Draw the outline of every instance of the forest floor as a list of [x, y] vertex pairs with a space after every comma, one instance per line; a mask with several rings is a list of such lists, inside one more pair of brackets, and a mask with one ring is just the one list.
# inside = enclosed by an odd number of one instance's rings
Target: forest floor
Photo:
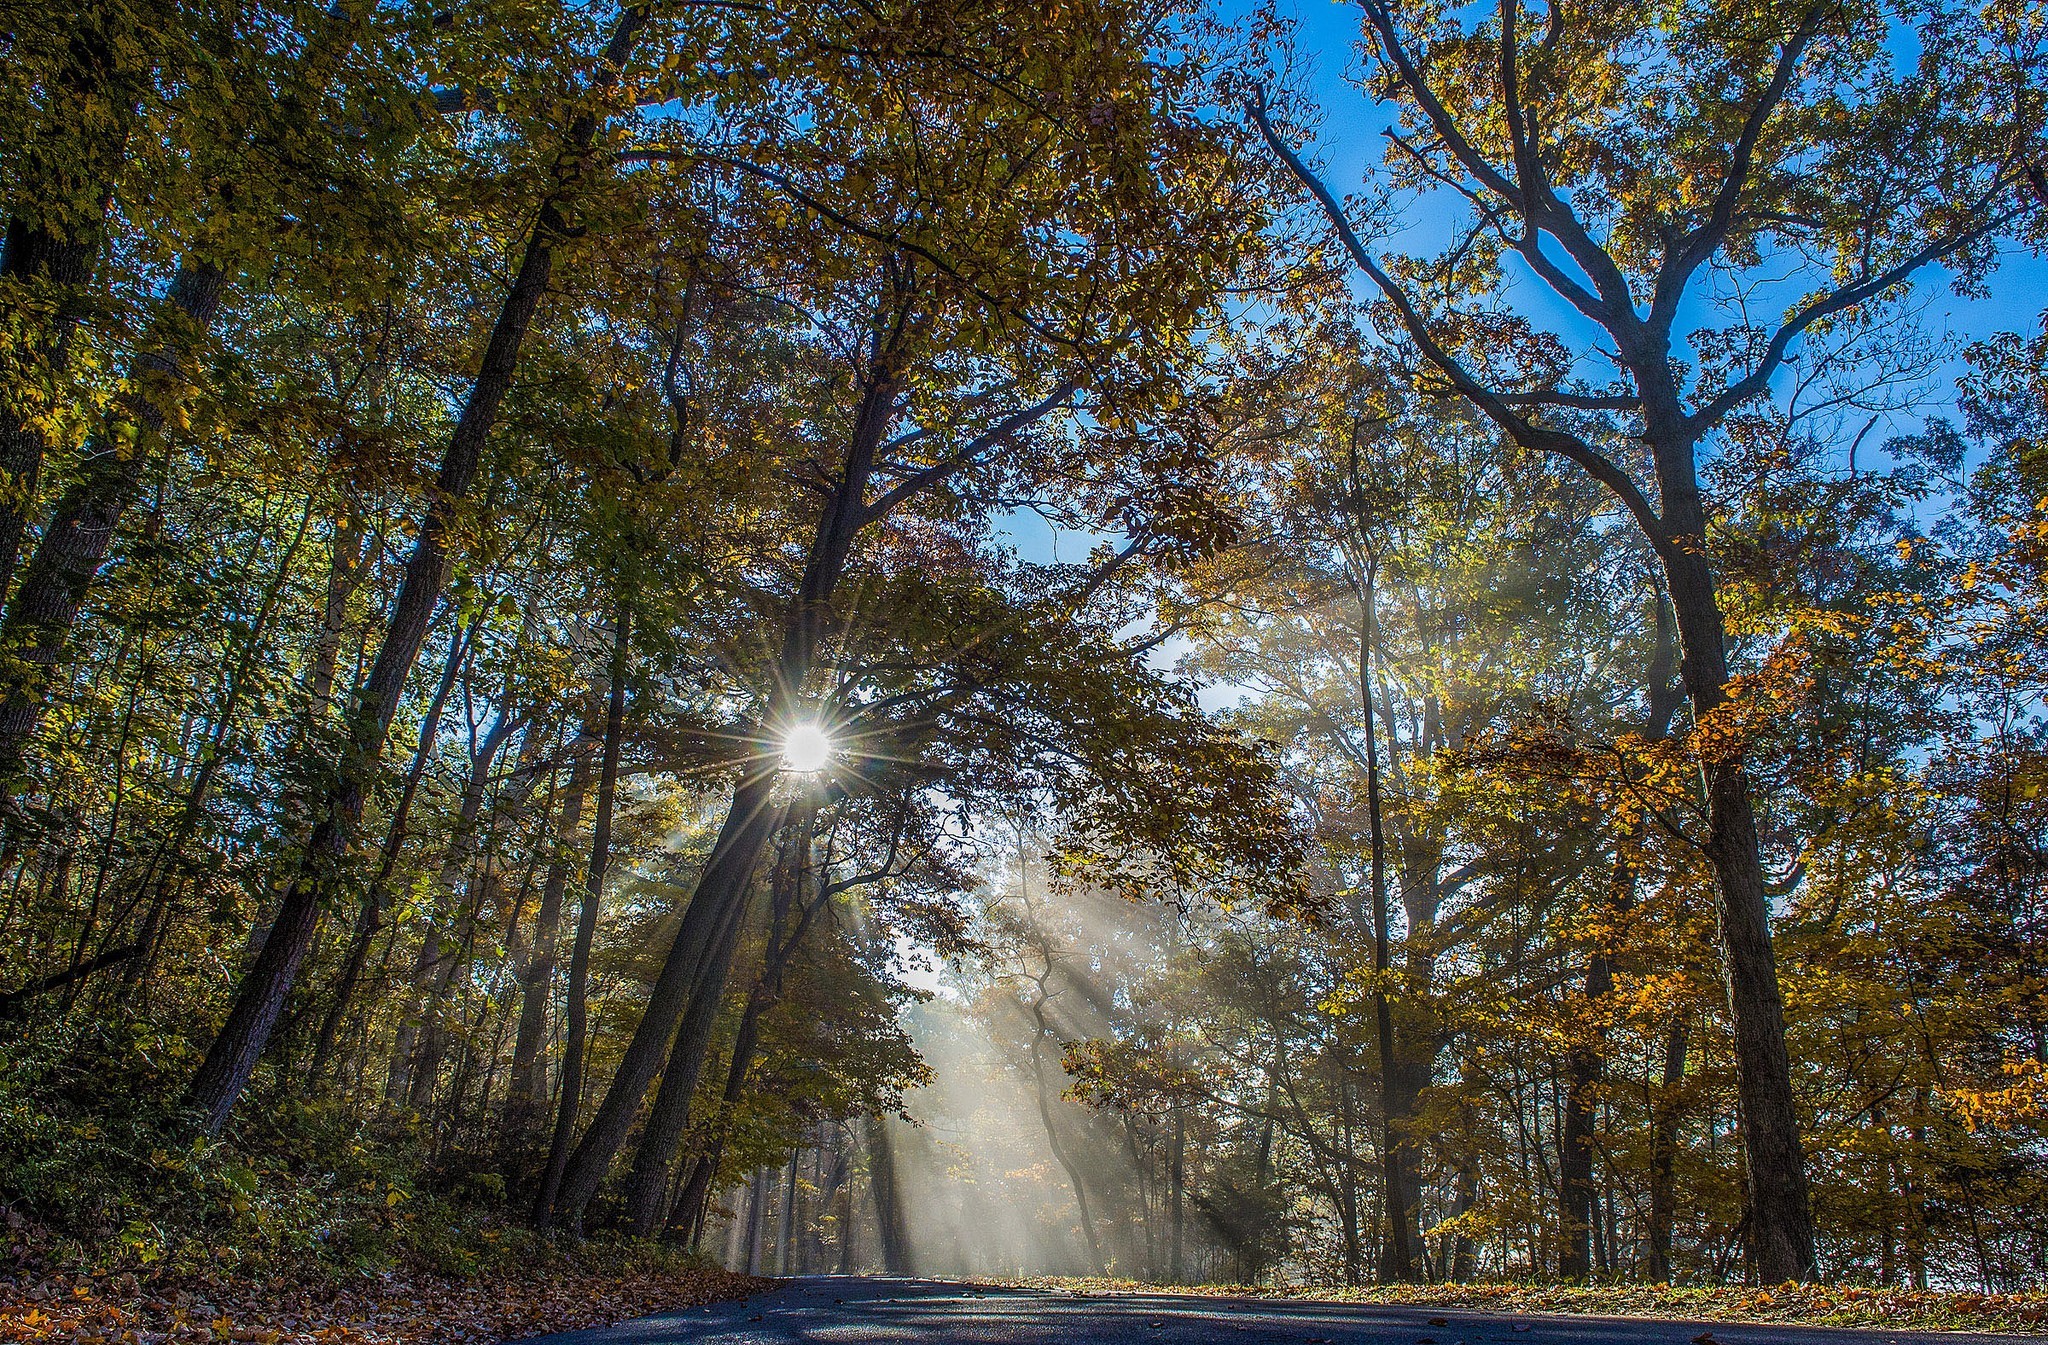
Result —
[[550, 1333], [606, 1326], [639, 1317], [736, 1298], [772, 1287], [773, 1282], [710, 1268], [589, 1262], [568, 1255], [541, 1266], [452, 1277], [420, 1266], [338, 1276], [328, 1272], [309, 1276], [196, 1274], [145, 1278], [136, 1275], [0, 1274], [0, 1341], [12, 1345], [397, 1345], [486, 1345]]
[[1655, 1318], [1710, 1322], [1777, 1323], [1912, 1330], [2038, 1333], [2048, 1328], [2048, 1292], [1973, 1294], [1862, 1287], [1785, 1285], [1772, 1288], [1621, 1285], [1458, 1284], [1375, 1286], [1356, 1288], [1222, 1285], [1164, 1286], [1111, 1278], [1035, 1277], [1017, 1280], [988, 1280], [987, 1284], [1088, 1295], [1154, 1294], [1488, 1310], [1495, 1312]]

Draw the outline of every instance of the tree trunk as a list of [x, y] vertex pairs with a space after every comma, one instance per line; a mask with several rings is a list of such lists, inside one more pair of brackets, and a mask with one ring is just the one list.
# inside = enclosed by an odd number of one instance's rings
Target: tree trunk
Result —
[[1185, 1214], [1185, 1150], [1186, 1130], [1184, 1109], [1176, 1103], [1173, 1113], [1173, 1136], [1170, 1160], [1170, 1251], [1169, 1276], [1171, 1284], [1185, 1283], [1184, 1254]]
[[[1704, 849], [1717, 874], [1718, 913], [1725, 958], [1726, 989], [1734, 1030], [1737, 1091], [1742, 1110], [1754, 1266], [1763, 1284], [1812, 1279], [1816, 1271], [1811, 1206], [1791, 1079], [1783, 1003], [1771, 939], [1770, 914], [1750, 787], [1740, 754], [1723, 749], [1704, 762], [1709, 832]], [[1664, 549], [1663, 561], [1683, 653], [1683, 675], [1697, 719], [1704, 720], [1726, 700], [1725, 628], [1707, 561], [1696, 545], [1704, 527], [1691, 525], [1674, 501], [1673, 533], [1681, 540]]]
[[681, 1019], [656, 1098], [639, 1143], [626, 1194], [626, 1228], [632, 1236], [651, 1237], [663, 1221], [662, 1204], [669, 1190], [675, 1154], [689, 1125], [690, 1106], [717, 1021], [727, 977], [745, 921], [744, 903], [734, 909], [717, 938], [704, 976], [693, 989], [688, 1009]]
[[1648, 1259], [1647, 1274], [1652, 1283], [1668, 1283], [1671, 1278], [1671, 1255], [1675, 1208], [1674, 1166], [1678, 1148], [1679, 1091], [1683, 1084], [1688, 1040], [1685, 1021], [1675, 1018], [1667, 1031], [1662, 1083], [1652, 1107], [1649, 1197]]
[[1372, 672], [1376, 627], [1376, 561], [1364, 568], [1358, 595], [1361, 607], [1359, 684], [1361, 716], [1366, 732], [1367, 793], [1370, 849], [1369, 873], [1375, 977], [1374, 1016], [1381, 1079], [1383, 1184], [1387, 1231], [1378, 1273], [1382, 1281], [1419, 1282], [1422, 1276], [1416, 1249], [1414, 1161], [1411, 1142], [1400, 1125], [1413, 1111], [1421, 1089], [1408, 1087], [1409, 1070], [1397, 1057], [1390, 998], [1386, 988], [1391, 961], [1385, 841]]
[[[548, 285], [555, 246], [566, 230], [559, 211], [596, 137], [596, 112], [583, 112], [572, 123], [569, 149], [554, 192], [539, 209], [518, 272], [495, 321], [477, 375], [450, 439], [375, 660], [350, 718], [350, 744], [329, 769], [331, 786], [297, 872], [292, 874], [265, 947], [241, 983], [226, 1022], [187, 1089], [186, 1104], [198, 1112], [204, 1132], [217, 1135], [267, 1044], [361, 817], [401, 695], [445, 586], [451, 561], [448, 550], [458, 510], [481, 464], [482, 452], [514, 376], [527, 331]], [[644, 10], [628, 9], [616, 21], [604, 58], [599, 85], [611, 88], [646, 18]], [[8, 729], [0, 713], [0, 743]]]
[[762, 1268], [763, 1234], [768, 1169], [758, 1166], [751, 1176], [745, 1238], [746, 1257], [745, 1274], [758, 1275]]
[[[693, 988], [690, 1007], [681, 1022], [657, 1096], [640, 1141], [627, 1194], [627, 1228], [636, 1236], [650, 1236], [661, 1221], [660, 1201], [668, 1189], [676, 1151], [688, 1126], [690, 1106], [722, 1001], [725, 984], [744, 920], [744, 906], [737, 908], [720, 937], [706, 976]], [[761, 1014], [780, 998], [786, 965], [808, 925], [809, 904], [801, 908], [817, 814], [817, 798], [808, 794], [784, 809], [784, 852], [773, 874], [769, 928], [761, 970], [749, 994], [735, 1041], [728, 1073], [726, 1106], [734, 1105], [752, 1059]]]
[[387, 826], [377, 870], [361, 902], [344, 959], [319, 1028], [308, 1076], [319, 1080], [332, 1054], [339, 1029], [362, 977], [371, 948], [383, 926], [384, 906], [389, 894], [389, 884], [406, 839], [411, 809], [438, 739], [440, 719], [467, 656], [476, 622], [454, 631], [443, 673], [421, 723], [419, 741]]
[[758, 1044], [760, 1019], [769, 1005], [766, 977], [759, 979], [749, 996], [736, 1031], [718, 1117], [708, 1150], [696, 1158], [678, 1205], [678, 1216], [690, 1221], [693, 1228], [701, 1228], [716, 1172], [722, 1157], [727, 1125], [744, 1092]]
[[[745, 760], [725, 819], [613, 1081], [563, 1174], [557, 1199], [540, 1214], [544, 1230], [560, 1217], [574, 1223], [601, 1183], [662, 1063], [691, 990], [705, 975], [714, 935], [743, 899], [775, 818], [771, 797], [778, 769], [771, 749], [759, 748]], [[893, 345], [877, 351], [875, 370], [863, 392], [839, 480], [822, 510], [799, 589], [788, 613], [765, 722], [775, 728], [792, 721], [815, 662], [829, 616], [829, 602], [845, 570], [855, 537], [872, 519], [865, 498], [877, 451], [897, 413], [898, 376]]]
[[585, 893], [572, 952], [567, 991], [566, 1030], [556, 1117], [547, 1163], [536, 1203], [536, 1225], [548, 1229], [570, 1150], [569, 1146], [580, 1107], [587, 1041], [587, 993], [590, 959], [601, 906], [612, 831], [618, 765], [626, 701], [631, 619], [631, 608], [622, 596], [617, 604], [590, 864], [586, 874]]
[[[1593, 1228], [1595, 1117], [1598, 1089], [1605, 1074], [1605, 1062], [1599, 1043], [1580, 1043], [1570, 1051], [1562, 1120], [1559, 1130], [1559, 1278], [1582, 1281], [1592, 1271], [1590, 1239]], [[1582, 997], [1593, 1013], [1604, 1012], [1601, 1007], [1614, 988], [1608, 953], [1597, 949], [1589, 960]], [[1626, 867], [1626, 859], [1617, 856], [1617, 868]]]
[[[562, 906], [590, 776], [589, 752], [575, 753], [555, 829], [555, 837], [536, 918], [533, 959], [520, 973], [521, 1004], [504, 1113], [505, 1136], [508, 1153], [523, 1149], [541, 1097], [546, 1094], [545, 1063], [541, 1048], [547, 1033], [547, 1018], [559, 957], [559, 929]], [[587, 718], [580, 735], [596, 740], [595, 727]]]
[[308, 681], [311, 723], [324, 724], [332, 704], [335, 673], [342, 634], [346, 626], [348, 603], [363, 579], [364, 537], [360, 504], [351, 493], [343, 517], [337, 521], [331, 541], [331, 557], [319, 631], [314, 644]]
[[903, 1209], [893, 1141], [887, 1132], [887, 1119], [878, 1115], [868, 1117], [866, 1126], [870, 1161], [870, 1180], [885, 1274], [900, 1276], [913, 1273], [910, 1242]]
[[850, 1150], [853, 1137], [842, 1128], [839, 1139], [839, 1155], [843, 1170], [838, 1201], [838, 1223], [837, 1274], [852, 1275], [857, 1267], [857, 1224]]

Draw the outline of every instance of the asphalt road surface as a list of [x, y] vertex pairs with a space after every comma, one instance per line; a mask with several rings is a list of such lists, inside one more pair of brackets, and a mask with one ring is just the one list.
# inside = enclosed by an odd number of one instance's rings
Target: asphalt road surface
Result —
[[909, 1343], [920, 1345], [1049, 1345], [1068, 1342], [1108, 1345], [1557, 1345], [1590, 1341], [1598, 1345], [1689, 1345], [1708, 1333], [1714, 1345], [2011, 1345], [2015, 1337], [1557, 1316], [1523, 1316], [1479, 1311], [1139, 1294], [1091, 1295], [998, 1289], [927, 1280], [807, 1276], [781, 1289], [736, 1302], [645, 1318], [610, 1327], [542, 1337], [550, 1345], [763, 1345]]

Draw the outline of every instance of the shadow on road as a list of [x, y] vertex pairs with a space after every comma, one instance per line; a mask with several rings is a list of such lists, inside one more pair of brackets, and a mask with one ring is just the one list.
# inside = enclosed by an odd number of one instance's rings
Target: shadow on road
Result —
[[663, 1345], [697, 1341], [712, 1345], [796, 1345], [800, 1342], [915, 1343], [922, 1345], [1046, 1345], [1089, 1342], [1110, 1345], [1562, 1345], [1566, 1342], [1629, 1345], [1983, 1345], [2031, 1338], [1898, 1331], [1499, 1314], [1467, 1310], [1145, 1294], [1092, 1294], [1000, 1289], [937, 1281], [858, 1277], [807, 1277], [755, 1298], [543, 1338], [550, 1345]]

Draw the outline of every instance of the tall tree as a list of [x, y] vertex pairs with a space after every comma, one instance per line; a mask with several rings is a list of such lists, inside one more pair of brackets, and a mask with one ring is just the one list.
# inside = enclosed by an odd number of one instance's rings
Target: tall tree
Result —
[[[2031, 208], [2015, 192], [2039, 152], [2039, 124], [2012, 125], [2008, 109], [2027, 106], [2024, 72], [1983, 55], [1976, 14], [1961, 7], [1734, 12], [1706, 3], [1671, 13], [1553, 6], [1539, 25], [1506, 0], [1494, 21], [1440, 28], [1397, 5], [1370, 0], [1363, 7], [1378, 82], [1401, 103], [1404, 120], [1389, 149], [1400, 181], [1451, 184], [1472, 205], [1471, 237], [1408, 280], [1365, 245], [1339, 201], [1281, 133], [1262, 96], [1250, 111], [1274, 151], [1302, 183], [1446, 394], [1464, 397], [1519, 444], [1574, 461], [1613, 494], [1655, 548], [1676, 615], [1684, 681], [1696, 720], [1709, 730], [1730, 718], [1728, 635], [1699, 457], [1734, 412], [1769, 395], [1788, 357], [1939, 263], [1970, 281], [1984, 272], [1997, 240]], [[1738, 734], [1716, 733], [1702, 752], [1711, 811], [1704, 843], [1718, 875], [1728, 997], [1736, 1026], [1756, 1268], [1766, 1281], [1810, 1278], [1816, 1271], [1813, 1219], [1792, 1083], [1753, 790]], [[1473, 297], [1498, 291], [1511, 257], [1589, 323], [1620, 381], [1574, 386], [1575, 356], [1527, 319], [1465, 322]], [[1766, 301], [1763, 269], [1748, 270], [1746, 307], [1713, 306], [1702, 277], [1769, 256], [1786, 316], [1760, 329], [1740, 316]], [[1915, 43], [1918, 65], [1900, 70], [1872, 30]], [[1723, 325], [1679, 326], [1691, 298]], [[1621, 415], [1627, 427], [1611, 436], [1585, 412]], [[1647, 448], [1648, 484], [1639, 477], [1632, 443]], [[1529, 355], [1518, 371], [1503, 362], [1517, 348]]]

